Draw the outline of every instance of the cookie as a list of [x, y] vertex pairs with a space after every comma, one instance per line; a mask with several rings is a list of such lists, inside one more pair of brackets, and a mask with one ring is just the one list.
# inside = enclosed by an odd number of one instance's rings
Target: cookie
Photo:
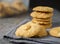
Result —
[[46, 12], [53, 12], [53, 8], [45, 6], [38, 6], [36, 7], [35, 8], [34, 6], [33, 11], [37, 11]]
[[45, 22], [49, 22], [52, 21], [52, 18], [44, 19], [37, 18], [33, 18], [32, 20], [37, 21]]
[[56, 28], [52, 28], [49, 32], [50, 35], [56, 37], [60, 37], [60, 27], [54, 27]]
[[23, 25], [22, 25], [18, 28], [17, 29], [15, 33], [16, 36], [21, 37], [32, 37], [36, 35], [40, 32], [41, 28], [40, 25], [39, 25], [35, 23], [29, 22], [27, 23]]
[[27, 9], [23, 3], [21, 2], [17, 2], [19, 1], [12, 3], [12, 7], [16, 9], [21, 12], [24, 11], [24, 13]]
[[47, 29], [50, 28], [52, 28], [52, 24], [45, 24], [47, 25], [41, 24], [43, 25], [39, 24], [42, 26]]
[[44, 21], [45, 22], [34, 20], [31, 21], [39, 24], [51, 24], [52, 22], [53, 21], [48, 22]]
[[38, 33], [38, 37], [44, 37], [48, 35], [47, 30], [46, 32], [46, 28], [45, 30], [43, 26], [43, 29]]
[[11, 7], [6, 7], [5, 9], [5, 13], [9, 15], [6, 16], [12, 16], [17, 14], [17, 16], [20, 12]]
[[37, 12], [33, 12], [29, 15], [32, 17], [39, 18], [49, 18], [53, 16], [53, 13], [45, 13]]
[[33, 18], [32, 20], [40, 21], [44, 22], [48, 22], [52, 21], [52, 18], [45, 19], [39, 18]]
[[46, 29], [51, 28], [52, 28], [52, 24], [39, 24], [40, 26]]

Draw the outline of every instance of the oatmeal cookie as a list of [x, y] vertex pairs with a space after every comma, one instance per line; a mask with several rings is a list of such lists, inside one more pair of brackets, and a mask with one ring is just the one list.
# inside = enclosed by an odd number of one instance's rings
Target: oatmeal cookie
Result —
[[54, 27], [56, 28], [52, 28], [49, 32], [50, 35], [56, 37], [60, 37], [60, 27]]
[[37, 11], [46, 12], [53, 12], [53, 8], [45, 6], [38, 6], [36, 7], [35, 8], [34, 6], [33, 11]]

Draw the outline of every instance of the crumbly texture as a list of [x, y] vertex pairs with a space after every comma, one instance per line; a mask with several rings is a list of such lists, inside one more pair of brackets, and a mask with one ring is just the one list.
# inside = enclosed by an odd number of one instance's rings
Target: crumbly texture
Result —
[[45, 30], [43, 26], [43, 29], [38, 33], [38, 37], [44, 37], [48, 35], [47, 30], [46, 32], [46, 28]]
[[60, 37], [60, 27], [54, 27], [56, 28], [52, 28], [49, 32], [50, 35], [56, 37]]
[[44, 22], [48, 22], [52, 21], [52, 18], [45, 19], [37, 18], [33, 18], [32, 20]]
[[33, 10], [33, 11], [37, 11], [48, 12], [53, 12], [53, 8], [45, 6], [36, 6], [38, 7], [34, 7]]
[[29, 22], [23, 25], [18, 28], [17, 29], [15, 33], [16, 36], [21, 37], [32, 37], [36, 35], [40, 32], [41, 28], [40, 25], [39, 25], [35, 23]]
[[36, 12], [32, 12], [30, 16], [37, 18], [49, 18], [53, 16], [53, 13], [46, 13]]
[[45, 21], [42, 22], [42, 21], [33, 20], [31, 21], [39, 24], [52, 24], [52, 21], [47, 22]]

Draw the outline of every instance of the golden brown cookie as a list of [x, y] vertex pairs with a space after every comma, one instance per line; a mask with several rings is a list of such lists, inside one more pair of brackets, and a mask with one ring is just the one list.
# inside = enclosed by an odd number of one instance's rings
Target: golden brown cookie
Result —
[[5, 13], [9, 15], [7, 16], [12, 16], [16, 14], [18, 15], [19, 13], [20, 12], [16, 10], [11, 7], [6, 7], [5, 9]]
[[17, 2], [12, 3], [12, 7], [16, 9], [18, 9], [16, 10], [23, 12], [21, 11], [26, 11], [27, 10], [25, 6], [22, 2], [18, 1], [20, 2], [17, 1]]
[[33, 20], [31, 21], [39, 24], [51, 24], [53, 22], [51, 21], [48, 22], [44, 21], [42, 23], [42, 21]]
[[45, 30], [43, 26], [43, 29], [38, 33], [38, 37], [44, 37], [48, 35], [47, 30], [46, 32], [46, 28]]
[[46, 12], [53, 12], [53, 8], [45, 6], [38, 6], [36, 7], [35, 8], [34, 6], [33, 11], [37, 11]]
[[29, 22], [23, 25], [18, 28], [17, 29], [15, 33], [16, 36], [21, 37], [19, 36], [24, 37], [32, 37], [38, 34], [39, 33], [41, 29], [40, 25], [39, 25], [35, 23]]
[[52, 18], [44, 19], [37, 18], [33, 18], [32, 20], [37, 21], [45, 22], [49, 22], [52, 21]]
[[52, 21], [52, 18], [42, 19], [44, 18], [40, 19], [42, 18], [34, 18], [31, 20], [40, 21], [44, 22], [44, 21], [48, 22]]
[[49, 18], [53, 16], [53, 13], [46, 13], [36, 12], [32, 12], [31, 15], [32, 17], [39, 18]]
[[60, 27], [54, 27], [56, 28], [52, 28], [49, 32], [50, 35], [56, 37], [60, 37]]

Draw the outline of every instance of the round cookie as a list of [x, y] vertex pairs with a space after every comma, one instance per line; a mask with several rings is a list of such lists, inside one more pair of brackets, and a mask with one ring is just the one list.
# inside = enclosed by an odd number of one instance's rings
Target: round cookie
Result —
[[56, 37], [60, 37], [60, 27], [54, 27], [56, 28], [52, 28], [49, 32], [50, 35]]
[[24, 37], [32, 37], [36, 35], [40, 32], [41, 28], [41, 26], [35, 23], [29, 22], [23, 25], [18, 28], [17, 29], [15, 33], [15, 35], [19, 37], [19, 36]]
[[47, 30], [46, 32], [46, 28], [45, 30], [43, 26], [43, 29], [38, 33], [38, 37], [44, 37], [48, 35]]
[[34, 8], [33, 7], [33, 11], [37, 11], [46, 12], [53, 12], [53, 8], [45, 6], [38, 6]]
[[44, 21], [48, 22], [52, 21], [52, 18], [40, 19], [42, 18], [33, 18], [32, 20], [40, 21], [44, 22]]
[[32, 12], [31, 15], [32, 17], [39, 18], [49, 18], [53, 16], [53, 13], [46, 13], [36, 12]]
[[51, 24], [52, 22], [53, 21], [48, 22], [44, 21], [45, 22], [34, 20], [31, 21], [39, 24]]

